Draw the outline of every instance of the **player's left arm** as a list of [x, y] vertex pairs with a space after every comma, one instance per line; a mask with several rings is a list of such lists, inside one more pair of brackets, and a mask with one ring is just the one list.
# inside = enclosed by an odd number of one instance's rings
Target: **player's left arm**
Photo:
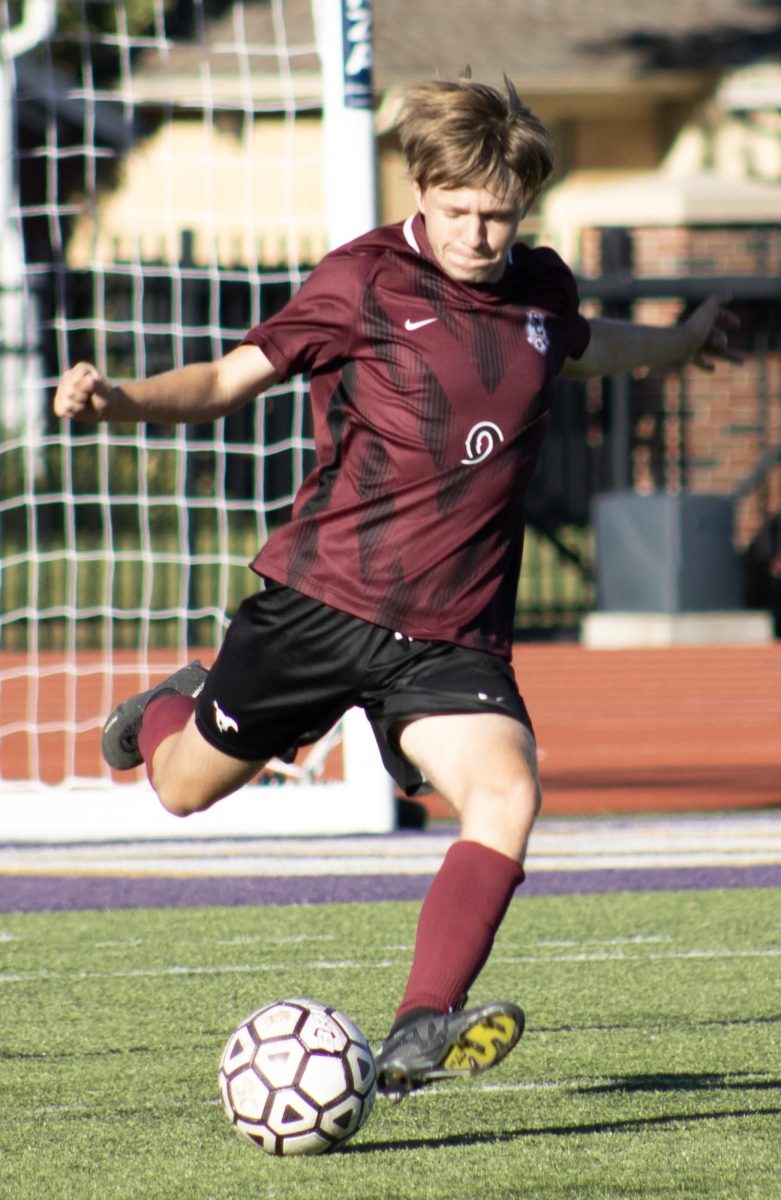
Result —
[[653, 326], [602, 318], [590, 320], [591, 338], [585, 353], [578, 359], [567, 358], [561, 372], [562, 377], [580, 379], [630, 372], [638, 368], [672, 369], [691, 363], [703, 370], [713, 371], [717, 360], [739, 363], [743, 357], [730, 348], [729, 337], [739, 326], [738, 318], [726, 307], [723, 297], [711, 296], [700, 304], [683, 323], [671, 326]]

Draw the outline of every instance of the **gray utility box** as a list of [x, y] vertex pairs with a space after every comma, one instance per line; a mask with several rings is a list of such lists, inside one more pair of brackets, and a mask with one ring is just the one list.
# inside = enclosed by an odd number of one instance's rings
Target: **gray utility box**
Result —
[[596, 539], [598, 606], [600, 611], [659, 613], [729, 611], [744, 608], [741, 564], [733, 545], [733, 509], [729, 497], [691, 494], [642, 496], [630, 491], [619, 491], [595, 496], [592, 513]]

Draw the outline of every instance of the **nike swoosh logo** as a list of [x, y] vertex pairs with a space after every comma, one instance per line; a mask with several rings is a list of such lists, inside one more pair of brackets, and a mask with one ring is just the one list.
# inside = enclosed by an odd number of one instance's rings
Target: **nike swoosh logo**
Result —
[[408, 319], [405, 322], [405, 329], [409, 331], [415, 331], [429, 324], [436, 322], [438, 318], [435, 317], [416, 321]]

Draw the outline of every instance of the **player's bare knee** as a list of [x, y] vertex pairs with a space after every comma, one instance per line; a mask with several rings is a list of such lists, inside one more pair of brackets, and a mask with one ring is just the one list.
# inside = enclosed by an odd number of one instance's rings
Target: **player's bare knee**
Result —
[[508, 828], [527, 828], [537, 815], [541, 801], [541, 793], [536, 775], [519, 774], [511, 779], [494, 783], [487, 781], [480, 784], [468, 799], [466, 807], [473, 812], [480, 814], [487, 820], [499, 821]]
[[175, 794], [171, 794], [165, 789], [160, 788], [156, 790], [158, 798], [163, 808], [169, 813], [174, 816], [182, 818], [189, 816], [198, 809], [182, 802], [182, 798]]
[[182, 781], [174, 778], [165, 777], [159, 783], [155, 781], [154, 785], [156, 793], [161, 804], [168, 812], [177, 817], [185, 817], [204, 810], [210, 807], [218, 797], [203, 794], [197, 786], [189, 786]]
[[516, 819], [520, 825], [526, 826], [537, 816], [541, 805], [541, 790], [536, 773], [530, 773], [513, 781], [506, 790], [505, 808], [509, 816]]
[[525, 777], [523, 781], [525, 788], [525, 795], [523, 803], [530, 806], [534, 817], [538, 815], [542, 807], [543, 795], [538, 769], [536, 746], [532, 733], [527, 732], [524, 745]]
[[533, 796], [532, 800], [533, 810], [533, 814], [535, 818], [539, 815], [543, 804], [543, 791], [539, 777], [535, 772], [533, 783]]

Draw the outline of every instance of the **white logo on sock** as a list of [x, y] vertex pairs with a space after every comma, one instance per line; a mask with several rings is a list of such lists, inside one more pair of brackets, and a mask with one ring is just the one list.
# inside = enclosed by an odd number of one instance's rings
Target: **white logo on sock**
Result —
[[215, 716], [215, 720], [218, 730], [223, 733], [228, 731], [232, 731], [238, 734], [239, 726], [235, 719], [224, 713], [219, 706], [215, 699], [213, 705]]

